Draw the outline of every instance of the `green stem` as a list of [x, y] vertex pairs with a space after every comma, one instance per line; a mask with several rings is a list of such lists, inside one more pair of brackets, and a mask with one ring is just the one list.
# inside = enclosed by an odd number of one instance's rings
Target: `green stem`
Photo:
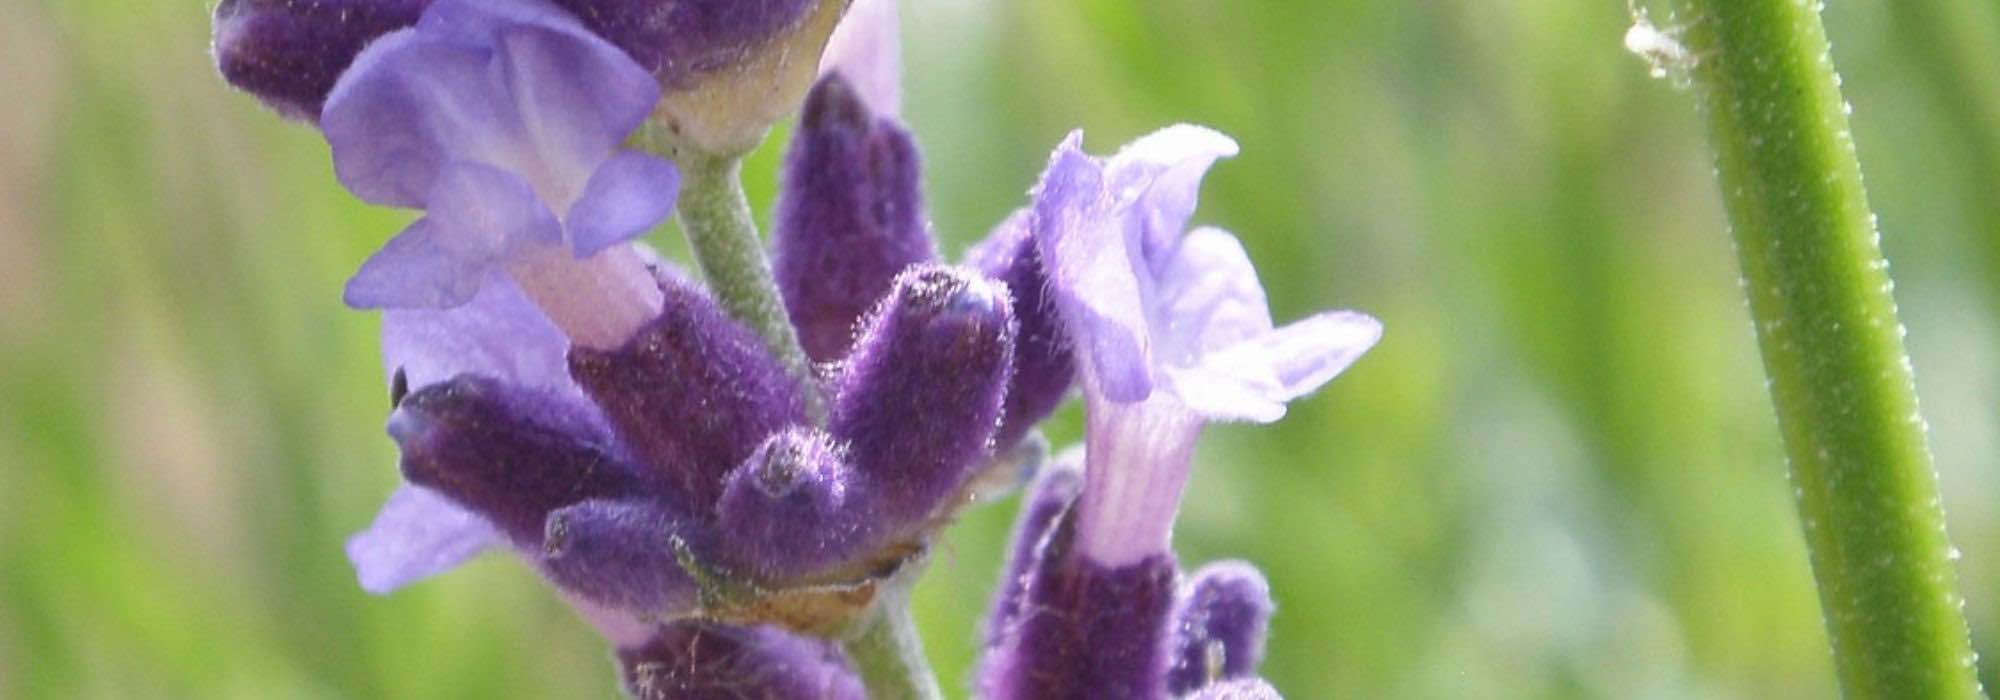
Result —
[[927, 660], [906, 599], [883, 601], [880, 612], [858, 636], [846, 642], [844, 648], [853, 662], [872, 700], [938, 700], [942, 698], [941, 688]]
[[1693, 85], [1705, 115], [1767, 373], [1842, 688], [1848, 698], [1980, 698], [1936, 481], [1885, 262], [1881, 255], [1823, 26], [1814, 3], [1800, 0], [1676, 0]]
[[682, 152], [676, 160], [684, 178], [678, 206], [682, 227], [693, 255], [718, 302], [733, 317], [752, 328], [781, 362], [808, 387], [809, 404], [815, 416], [824, 411], [811, 368], [784, 306], [740, 177], [741, 159], [712, 157]]

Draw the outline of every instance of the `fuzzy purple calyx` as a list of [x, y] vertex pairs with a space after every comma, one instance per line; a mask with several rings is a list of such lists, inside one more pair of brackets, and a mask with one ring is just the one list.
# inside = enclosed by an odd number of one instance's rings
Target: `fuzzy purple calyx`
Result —
[[607, 445], [587, 407], [570, 404], [556, 395], [513, 387], [486, 377], [466, 375], [416, 391], [405, 398], [391, 417], [387, 430], [401, 448], [403, 473], [409, 482], [432, 490], [482, 516], [524, 548], [540, 548], [547, 514], [559, 508], [589, 499], [626, 497], [643, 493], [643, 482]]
[[1009, 287], [1019, 327], [1015, 349], [1013, 377], [995, 444], [1001, 450], [1015, 444], [1035, 425], [1050, 415], [1068, 395], [1076, 377], [1076, 364], [1067, 327], [1055, 300], [1050, 296], [1048, 278], [1031, 227], [1034, 219], [1024, 210], [1009, 217], [967, 255], [967, 264]]
[[1001, 580], [984, 628], [984, 643], [989, 656], [1006, 643], [1020, 619], [1027, 592], [1039, 568], [1057, 525], [1073, 504], [1084, 483], [1079, 461], [1072, 455], [1047, 466], [1036, 476], [1024, 495], [1013, 530]]
[[1074, 521], [1065, 517], [1051, 537], [1004, 643], [988, 652], [982, 686], [992, 700], [1158, 700], [1166, 698], [1167, 644], [1177, 571], [1172, 554], [1158, 554], [1118, 567], [1106, 567], [1071, 549]]
[[782, 185], [774, 223], [772, 265], [787, 307], [807, 354], [817, 361], [834, 361], [846, 354], [854, 340], [856, 323], [889, 289], [897, 274], [909, 266], [933, 260], [937, 255], [925, 221], [919, 154], [911, 136], [891, 119], [876, 116], [847, 79], [837, 74], [823, 77], [809, 94], [781, 174]]
[[841, 447], [823, 431], [795, 428], [774, 433], [730, 476], [718, 509], [718, 529], [728, 538], [729, 565], [759, 581], [780, 583], [837, 566], [858, 556], [869, 544], [869, 522], [858, 508], [853, 474], [844, 462]]
[[682, 567], [695, 526], [663, 504], [641, 499], [621, 500], [590, 500], [553, 511], [546, 519], [541, 553], [542, 567], [550, 578], [565, 589], [613, 609], [641, 612], [651, 617], [672, 617], [686, 614], [698, 607], [700, 590], [695, 576]]
[[926, 265], [911, 268], [897, 278], [894, 289], [872, 312], [856, 348], [841, 367], [828, 431], [848, 445], [848, 461], [867, 484], [877, 522], [896, 530], [927, 523], [955, 495], [990, 452], [991, 441], [1000, 416], [1011, 371], [1015, 325], [1006, 289], [967, 269]]
[[802, 389], [773, 356], [754, 332], [728, 316], [706, 292], [683, 280], [662, 278], [663, 307], [660, 316], [616, 350], [572, 349], [569, 359], [570, 374], [601, 408], [620, 437], [647, 466], [647, 473], [687, 512], [709, 512], [722, 490], [724, 477], [745, 460], [771, 432], [806, 419]]
[[1189, 693], [1212, 683], [1253, 678], [1262, 659], [1269, 620], [1275, 608], [1267, 581], [1255, 567], [1239, 560], [1211, 563], [1196, 571], [1183, 586], [1174, 614], [1172, 664], [1168, 676], [1168, 689], [1177, 695]]
[[821, 0], [553, 0], [579, 17], [587, 26], [629, 54], [639, 64], [669, 86], [683, 86], [706, 73], [736, 66], [779, 36], [797, 29]]
[[413, 25], [432, 0], [224, 0], [215, 8], [212, 49], [219, 73], [232, 85], [254, 95], [285, 118], [317, 123], [325, 99], [338, 79], [368, 43], [389, 32]]
[[617, 655], [626, 692], [637, 700], [738, 700], [746, 697], [767, 700], [864, 700], [865, 692], [838, 652], [823, 642], [798, 637], [770, 627], [741, 627], [688, 619], [663, 625], [645, 643], [620, 649]]

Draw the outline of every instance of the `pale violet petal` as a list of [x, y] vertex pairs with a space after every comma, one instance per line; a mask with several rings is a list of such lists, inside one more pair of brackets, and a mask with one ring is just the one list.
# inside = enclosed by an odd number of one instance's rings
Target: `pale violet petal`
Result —
[[1202, 356], [1195, 365], [1167, 369], [1173, 392], [1192, 409], [1213, 420], [1239, 420], [1268, 423], [1283, 417], [1285, 403], [1317, 389], [1349, 366], [1378, 341], [1382, 328], [1376, 319], [1353, 311], [1325, 312]]
[[1276, 372], [1282, 389], [1274, 398], [1281, 401], [1288, 401], [1314, 391], [1344, 371], [1380, 340], [1383, 330], [1380, 321], [1368, 315], [1352, 311], [1333, 311], [1318, 314], [1287, 325], [1255, 341]]
[[680, 183], [679, 172], [670, 162], [642, 153], [627, 151], [618, 153], [603, 163], [591, 177], [581, 196], [564, 219], [574, 253], [579, 257], [586, 257], [609, 247], [638, 237], [673, 213]]
[[345, 549], [363, 589], [374, 594], [386, 594], [408, 584], [451, 569], [500, 542], [498, 533], [482, 519], [429, 490], [405, 484], [392, 494], [370, 527], [347, 540]]
[[535, 194], [527, 181], [512, 173], [484, 163], [461, 161], [448, 165], [440, 174], [428, 198], [428, 220], [432, 222], [432, 241], [436, 248], [459, 258], [465, 265], [489, 265], [502, 262], [538, 248], [561, 245], [562, 229], [556, 218]]
[[1192, 364], [1199, 361], [1199, 357], [1269, 333], [1273, 328], [1267, 297], [1249, 256], [1236, 236], [1219, 229], [1200, 228], [1185, 237], [1176, 253], [1160, 271], [1153, 329], [1166, 363]]
[[879, 115], [893, 117], [900, 113], [902, 99], [901, 86], [902, 73], [899, 16], [896, 0], [855, 0], [831, 36], [821, 60], [821, 76], [837, 71], [853, 85], [873, 111]]
[[1108, 161], [1106, 180], [1110, 189], [1121, 202], [1129, 202], [1128, 225], [1134, 227], [1144, 259], [1156, 268], [1172, 255], [1178, 240], [1197, 206], [1200, 186], [1205, 175], [1217, 160], [1239, 153], [1239, 144], [1223, 133], [1206, 127], [1182, 124], [1158, 130], [1127, 145]]
[[1205, 363], [1190, 367], [1169, 366], [1164, 373], [1169, 390], [1191, 410], [1209, 420], [1269, 423], [1282, 419], [1286, 412], [1284, 402], [1272, 398], [1282, 393], [1282, 385], [1271, 365], [1258, 363], [1256, 357], [1233, 357], [1234, 353], [1225, 352], [1210, 356]]
[[373, 254], [347, 282], [343, 292], [343, 301], [351, 307], [362, 309], [445, 309], [464, 304], [475, 296], [486, 274], [484, 266], [478, 263], [469, 263], [460, 257], [443, 250], [436, 245], [437, 225], [426, 217], [415, 222]]
[[382, 325], [382, 349], [385, 371], [392, 377], [400, 369], [413, 390], [469, 372], [494, 377], [517, 385], [581, 396], [567, 372], [568, 340], [507, 276], [493, 273], [469, 303], [447, 310], [393, 310], [384, 314]]
[[503, 83], [524, 128], [526, 145], [535, 157], [514, 165], [553, 208], [566, 209], [580, 196], [595, 170], [650, 113], [660, 94], [656, 81], [615, 46], [579, 30], [515, 24], [499, 31], [495, 41]]
[[341, 183], [366, 202], [413, 208], [423, 208], [439, 174], [454, 160], [503, 161], [521, 139], [517, 116], [504, 100], [495, 99], [491, 75], [491, 52], [480, 47], [435, 41], [410, 28], [383, 36], [362, 52], [329, 94], [320, 124], [331, 149], [336, 174]]
[[1147, 324], [1147, 281], [1139, 277], [1126, 237], [1109, 215], [1101, 165], [1080, 150], [1081, 134], [1072, 134], [1057, 150], [1034, 195], [1032, 226], [1038, 250], [1047, 266], [1051, 288], [1064, 313], [1081, 352], [1087, 384], [1111, 401], [1126, 403], [1142, 400], [1151, 390], [1152, 349]]

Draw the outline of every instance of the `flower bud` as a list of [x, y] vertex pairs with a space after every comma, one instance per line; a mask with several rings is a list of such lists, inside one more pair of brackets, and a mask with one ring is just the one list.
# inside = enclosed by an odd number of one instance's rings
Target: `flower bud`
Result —
[[219, 71], [230, 84], [256, 96], [285, 117], [317, 123], [324, 100], [343, 71], [370, 41], [388, 32], [414, 24], [431, 0], [223, 0], [215, 9], [212, 48]]
[[388, 431], [401, 447], [404, 478], [436, 492], [486, 518], [521, 547], [541, 547], [547, 513], [564, 506], [594, 498], [620, 498], [639, 493], [644, 486], [636, 474], [616, 459], [583, 407], [570, 405], [556, 396], [517, 388], [482, 376], [466, 375], [424, 388], [406, 396], [389, 420]]
[[619, 649], [618, 658], [627, 693], [637, 700], [734, 700], [742, 698], [841, 700], [862, 700], [866, 695], [858, 680], [847, 668], [837, 652], [823, 642], [797, 637], [770, 627], [737, 627], [699, 620], [685, 620], [662, 626], [652, 639], [639, 646]]
[[1014, 323], [1005, 289], [966, 269], [929, 265], [911, 268], [897, 278], [894, 291], [872, 312], [857, 346], [841, 370], [829, 431], [849, 445], [849, 463], [864, 479], [875, 509], [892, 529], [929, 519], [956, 493], [987, 454], [1000, 414], [1011, 369]]
[[1052, 463], [1037, 476], [1023, 498], [1013, 531], [1008, 558], [985, 629], [985, 644], [989, 652], [1003, 644], [1019, 619], [1024, 597], [1057, 524], [1073, 503], [1082, 486], [1080, 462], [1071, 455]]
[[1188, 693], [1213, 683], [1253, 678], [1262, 657], [1269, 620], [1274, 608], [1268, 584], [1259, 570], [1245, 562], [1217, 562], [1200, 568], [1184, 586], [1174, 616], [1172, 663], [1168, 676], [1168, 690], [1177, 695]]
[[935, 259], [935, 247], [926, 229], [917, 149], [909, 133], [889, 119], [876, 116], [845, 77], [829, 74], [810, 93], [784, 166], [773, 236], [773, 268], [804, 350], [816, 361], [837, 361], [851, 347], [857, 320], [888, 292], [897, 274], [909, 266]]
[[1014, 371], [1002, 422], [995, 440], [997, 449], [1005, 449], [1019, 441], [1025, 433], [1055, 410], [1068, 394], [1077, 373], [1066, 323], [1048, 289], [1048, 278], [1031, 229], [1032, 217], [1024, 210], [1009, 217], [988, 238], [967, 254], [967, 264], [1009, 287], [1019, 327], [1014, 356]]
[[828, 568], [854, 557], [858, 548], [868, 546], [860, 513], [848, 506], [851, 476], [832, 438], [821, 431], [797, 428], [775, 433], [730, 476], [719, 507], [719, 531], [726, 534], [732, 565], [762, 582], [779, 582]]
[[576, 14], [586, 26], [625, 50], [633, 59], [656, 76], [666, 90], [658, 111], [679, 145], [713, 156], [735, 156], [754, 148], [771, 125], [795, 109], [816, 74], [819, 57], [849, 0], [556, 0], [557, 4]]
[[772, 431], [805, 420], [800, 386], [770, 354], [755, 333], [732, 319], [703, 291], [682, 280], [662, 278], [663, 308], [659, 317], [641, 329], [619, 349], [606, 351], [577, 347], [570, 352], [570, 374], [600, 406], [619, 435], [649, 468], [647, 474], [675, 497], [675, 504], [687, 512], [708, 512], [721, 492], [724, 476], [742, 462]]
[[558, 585], [604, 606], [649, 615], [674, 615], [695, 609], [700, 597], [695, 579], [681, 567], [680, 558], [687, 549], [684, 519], [659, 505], [641, 500], [615, 501], [591, 500], [554, 511], [546, 519], [542, 550], [543, 567]]

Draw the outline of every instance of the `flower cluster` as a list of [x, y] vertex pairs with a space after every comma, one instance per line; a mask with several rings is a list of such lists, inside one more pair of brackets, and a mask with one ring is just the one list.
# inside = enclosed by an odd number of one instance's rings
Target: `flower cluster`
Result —
[[[1083, 153], [1078, 135], [1059, 145], [1030, 201], [955, 265], [940, 258], [925, 212], [919, 151], [901, 122], [894, 0], [647, 0], [225, 0], [216, 12], [215, 54], [225, 79], [324, 133], [340, 183], [364, 201], [423, 213], [361, 265], [345, 289], [348, 305], [383, 310], [383, 352], [395, 407], [388, 420], [406, 482], [347, 548], [364, 588], [383, 594], [499, 547], [525, 560], [616, 645], [627, 689], [636, 697], [858, 697], [882, 685], [843, 650], [895, 612], [941, 526], [995, 483], [1030, 482], [987, 630], [979, 691], [992, 698], [1276, 698], [1255, 674], [1272, 605], [1264, 579], [1246, 563], [1213, 563], [1183, 578], [1168, 541], [1199, 433], [1208, 420], [1276, 421], [1287, 402], [1326, 383], [1375, 342], [1381, 328], [1367, 316], [1337, 311], [1276, 328], [1242, 245], [1219, 229], [1186, 230], [1204, 172], [1237, 145], [1219, 132], [1187, 125], [1161, 130], [1102, 160]], [[677, 159], [728, 159], [752, 147], [772, 122], [796, 110], [799, 122], [784, 163], [769, 252], [751, 256], [788, 328], [773, 338], [723, 296], [635, 240], [676, 211], [698, 207]], [[1084, 449], [1049, 461], [1034, 428], [1080, 385], [1088, 417]]]

